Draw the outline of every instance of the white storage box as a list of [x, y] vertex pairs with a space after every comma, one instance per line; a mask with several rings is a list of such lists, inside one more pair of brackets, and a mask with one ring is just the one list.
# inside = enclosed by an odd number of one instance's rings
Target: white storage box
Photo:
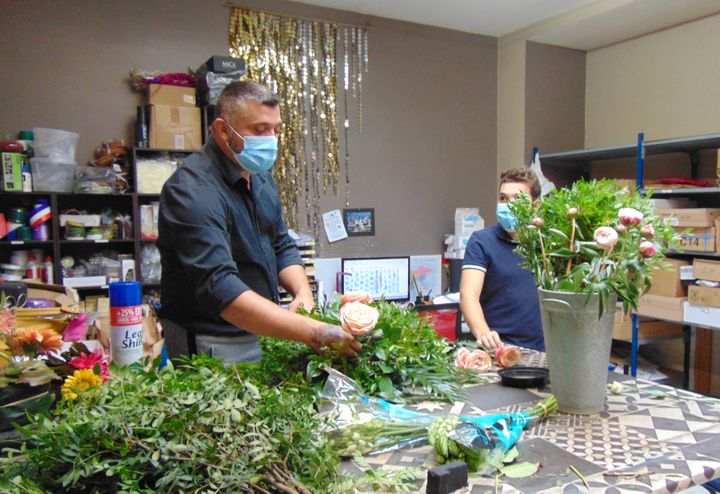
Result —
[[684, 302], [684, 322], [687, 324], [693, 324], [718, 329], [720, 329], [720, 308], [701, 306], [691, 304], [688, 302]]

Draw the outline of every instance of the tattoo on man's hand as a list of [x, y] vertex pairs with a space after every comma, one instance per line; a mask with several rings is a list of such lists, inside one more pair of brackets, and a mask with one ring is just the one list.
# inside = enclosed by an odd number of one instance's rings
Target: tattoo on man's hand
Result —
[[319, 347], [328, 346], [341, 340], [343, 336], [343, 330], [337, 326], [329, 324], [323, 324], [323, 325], [313, 328], [311, 335], [311, 339], [315, 346]]

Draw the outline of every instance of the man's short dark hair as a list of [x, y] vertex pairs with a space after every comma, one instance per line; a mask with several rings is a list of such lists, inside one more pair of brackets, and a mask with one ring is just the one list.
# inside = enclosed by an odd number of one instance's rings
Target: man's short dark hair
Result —
[[504, 183], [523, 183], [529, 186], [531, 198], [535, 199], [541, 196], [541, 184], [536, 174], [528, 168], [522, 167], [524, 168], [515, 168], [504, 171], [501, 175], [499, 184], [500, 186]]
[[280, 101], [277, 95], [263, 85], [253, 81], [247, 80], [231, 82], [223, 90], [218, 99], [216, 111], [216, 116], [225, 120], [228, 120], [230, 116], [248, 101], [254, 101], [272, 107], [278, 106]]

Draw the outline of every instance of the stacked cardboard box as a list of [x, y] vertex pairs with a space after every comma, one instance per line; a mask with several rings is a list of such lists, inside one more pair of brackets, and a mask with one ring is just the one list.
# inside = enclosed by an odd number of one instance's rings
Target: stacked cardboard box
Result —
[[718, 236], [720, 232], [720, 208], [691, 208], [669, 209], [655, 208], [655, 214], [666, 219], [668, 223], [675, 227], [680, 249], [693, 252], [720, 252], [720, 242], [718, 242]]
[[720, 261], [715, 261], [704, 259], [694, 259], [693, 264], [693, 271], [696, 278], [703, 281], [708, 282], [704, 285], [690, 285], [688, 301], [684, 307], [684, 317], [687, 323], [720, 328], [720, 286], [709, 286], [715, 283], [720, 283]]
[[191, 150], [200, 149], [202, 145], [201, 116], [200, 108], [196, 107], [195, 88], [155, 84], [150, 84], [148, 88], [148, 100], [151, 107], [149, 138], [150, 148]]

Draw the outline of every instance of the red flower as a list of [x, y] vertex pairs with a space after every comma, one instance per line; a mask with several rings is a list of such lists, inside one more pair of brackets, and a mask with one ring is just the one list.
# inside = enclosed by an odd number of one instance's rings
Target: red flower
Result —
[[515, 365], [520, 361], [522, 357], [522, 353], [517, 347], [505, 346], [499, 346], [495, 351], [495, 360], [497, 365], [504, 368], [511, 367]]
[[89, 354], [85, 354], [71, 358], [68, 363], [76, 369], [89, 369], [94, 370], [95, 366], [99, 366], [100, 372], [100, 376], [104, 382], [109, 378], [108, 364], [108, 360], [102, 349], [97, 349]]

